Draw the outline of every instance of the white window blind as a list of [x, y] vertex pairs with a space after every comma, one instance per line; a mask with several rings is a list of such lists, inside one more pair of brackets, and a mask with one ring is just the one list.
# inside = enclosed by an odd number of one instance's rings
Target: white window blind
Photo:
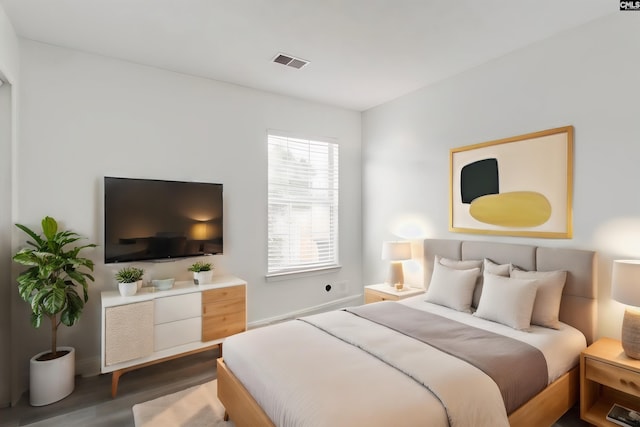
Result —
[[319, 141], [284, 136], [270, 133], [268, 137], [268, 275], [274, 275], [334, 267], [338, 265], [338, 195], [339, 191], [338, 160], [338, 143]]

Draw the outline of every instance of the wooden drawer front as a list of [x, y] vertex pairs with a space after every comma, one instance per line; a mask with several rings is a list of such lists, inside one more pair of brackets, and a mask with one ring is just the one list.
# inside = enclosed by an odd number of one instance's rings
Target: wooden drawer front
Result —
[[201, 304], [201, 292], [192, 293], [168, 297], [158, 298], [155, 301], [155, 310], [154, 323], [159, 324], [171, 322], [200, 316]]
[[629, 394], [636, 395], [640, 392], [640, 374], [620, 367], [588, 358], [584, 359], [586, 364], [585, 375], [587, 379], [601, 384], [624, 392]]
[[365, 304], [376, 302], [385, 301], [394, 301], [398, 300], [398, 297], [393, 295], [388, 294], [369, 289], [365, 289]]
[[246, 316], [244, 311], [230, 314], [214, 315], [202, 318], [202, 341], [204, 342], [216, 339], [220, 339], [244, 331], [246, 328]]
[[217, 302], [203, 303], [202, 308], [202, 316], [206, 317], [218, 315], [225, 315], [242, 312], [244, 313], [246, 310], [245, 303], [245, 299], [234, 299]]
[[200, 341], [201, 333], [202, 319], [199, 317], [156, 325], [154, 329], [154, 351], [158, 351], [185, 344]]
[[245, 299], [245, 287], [246, 286], [242, 285], [227, 287], [205, 291], [202, 294], [202, 302], [207, 303], [219, 301], [227, 299], [240, 298]]

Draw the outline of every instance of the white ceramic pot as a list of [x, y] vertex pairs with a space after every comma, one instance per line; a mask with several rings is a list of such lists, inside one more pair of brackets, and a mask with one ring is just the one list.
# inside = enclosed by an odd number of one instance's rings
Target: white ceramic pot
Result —
[[194, 278], [194, 282], [196, 285], [200, 284], [204, 284], [211, 283], [213, 275], [213, 269], [208, 271], [194, 272], [193, 274]]
[[72, 347], [58, 347], [57, 351], [69, 351], [66, 355], [55, 359], [42, 361], [36, 360], [41, 356], [51, 351], [46, 351], [38, 354], [30, 359], [30, 404], [33, 406], [44, 406], [58, 401], [64, 398], [73, 392], [75, 384], [75, 349]]
[[136, 281], [131, 283], [118, 283], [118, 288], [121, 295], [122, 296], [131, 296], [135, 295], [138, 289], [138, 285]]

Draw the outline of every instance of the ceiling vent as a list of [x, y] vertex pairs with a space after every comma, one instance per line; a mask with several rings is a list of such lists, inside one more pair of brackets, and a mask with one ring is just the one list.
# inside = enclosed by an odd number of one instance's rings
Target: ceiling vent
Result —
[[285, 54], [279, 53], [274, 57], [273, 62], [284, 65], [294, 68], [299, 69], [307, 65], [310, 62], [308, 61]]

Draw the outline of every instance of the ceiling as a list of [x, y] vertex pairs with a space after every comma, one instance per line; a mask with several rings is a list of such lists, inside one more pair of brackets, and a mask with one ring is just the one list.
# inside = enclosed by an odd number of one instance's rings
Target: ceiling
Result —
[[[618, 3], [609, 0], [158, 0], [0, 0], [18, 35], [24, 38], [192, 75], [218, 80], [294, 97], [362, 111], [486, 62], [532, 43], [618, 10]], [[298, 69], [271, 62], [279, 52], [309, 61], [309, 65]]]

